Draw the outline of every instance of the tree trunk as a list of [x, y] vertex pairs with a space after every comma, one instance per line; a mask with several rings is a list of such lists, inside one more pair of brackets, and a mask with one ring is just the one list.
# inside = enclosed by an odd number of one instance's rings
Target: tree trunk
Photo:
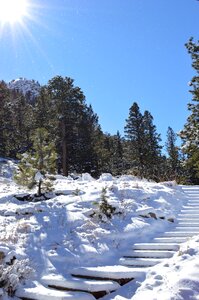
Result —
[[62, 164], [63, 174], [64, 176], [68, 176], [68, 170], [67, 153], [67, 147], [66, 134], [66, 130], [64, 122], [64, 119], [62, 122]]
[[41, 188], [42, 180], [40, 179], [38, 183], [38, 192], [37, 193], [40, 198], [41, 195]]

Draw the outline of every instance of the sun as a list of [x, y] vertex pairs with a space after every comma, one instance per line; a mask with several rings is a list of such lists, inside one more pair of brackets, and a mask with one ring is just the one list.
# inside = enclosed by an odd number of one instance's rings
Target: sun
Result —
[[0, 0], [0, 23], [4, 23], [3, 24], [7, 23], [12, 24], [18, 22], [22, 22], [23, 17], [27, 15], [28, 0]]

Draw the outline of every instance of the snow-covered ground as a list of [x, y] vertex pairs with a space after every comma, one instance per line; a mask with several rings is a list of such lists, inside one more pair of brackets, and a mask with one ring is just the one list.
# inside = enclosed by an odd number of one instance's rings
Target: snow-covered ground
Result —
[[[0, 295], [6, 299], [5, 290], [9, 291], [9, 285], [18, 291], [21, 297], [24, 282], [29, 288], [34, 283], [33, 290], [35, 295], [37, 289], [45, 293], [45, 288], [49, 282], [54, 283], [65, 280], [73, 288], [74, 280], [71, 274], [76, 269], [96, 267], [109, 266], [109, 272], [119, 265], [120, 258], [138, 242], [149, 242], [163, 233], [173, 229], [178, 214], [187, 201], [186, 196], [182, 188], [173, 182], [159, 183], [150, 182], [130, 176], [113, 177], [109, 174], [103, 174], [98, 180], [94, 180], [89, 174], [84, 174], [76, 180], [69, 177], [56, 176], [54, 183], [54, 193], [49, 200], [34, 202], [18, 201], [14, 195], [25, 194], [27, 190], [15, 184], [11, 178], [14, 162], [7, 163], [7, 168], [5, 162], [0, 169], [0, 260], [2, 269], [0, 283], [3, 276], [8, 276], [10, 281], [5, 288], [0, 289]], [[118, 296], [116, 292], [106, 296], [106, 299], [124, 300], [129, 299], [155, 299], [159, 300], [184, 299], [199, 299], [199, 251], [198, 238], [194, 237], [182, 245], [173, 257], [149, 269], [145, 278], [141, 276], [137, 285], [130, 282], [122, 287]], [[104, 197], [115, 210], [110, 219], [100, 212], [100, 204]], [[57, 299], [88, 299], [77, 293], [75, 298], [62, 298], [61, 292], [57, 290]], [[75, 288], [80, 290], [84, 283], [80, 280], [75, 282]], [[107, 289], [115, 283], [107, 281], [103, 283]], [[39, 299], [56, 299], [50, 296]], [[93, 290], [99, 284], [93, 282]], [[14, 267], [11, 263], [15, 259]]]

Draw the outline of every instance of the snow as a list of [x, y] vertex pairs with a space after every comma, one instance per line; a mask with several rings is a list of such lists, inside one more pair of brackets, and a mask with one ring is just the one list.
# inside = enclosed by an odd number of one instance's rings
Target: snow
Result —
[[[104, 300], [151, 299], [164, 300], [179, 299], [199, 299], [199, 269], [199, 239], [196, 235], [196, 230], [179, 229], [181, 236], [174, 234], [178, 215], [188, 208], [187, 219], [183, 216], [181, 222], [186, 223], [193, 214], [190, 207], [189, 199], [185, 193], [189, 188], [178, 186], [175, 182], [157, 183], [125, 175], [118, 177], [114, 177], [110, 174], [103, 174], [97, 181], [87, 173], [74, 178], [57, 175], [54, 184], [54, 191], [51, 199], [37, 202], [20, 201], [16, 199], [15, 195], [25, 195], [30, 191], [15, 184], [12, 179], [12, 173], [15, 168], [15, 162], [2, 159], [0, 163], [0, 192], [0, 252], [3, 256], [0, 263], [5, 269], [9, 267], [10, 277], [17, 286], [15, 297], [33, 298], [38, 300], [53, 299], [96, 299], [85, 291], [115, 291], [103, 297]], [[116, 208], [112, 218], [99, 219], [99, 206], [102, 196], [104, 192], [109, 204]], [[125, 266], [125, 259], [121, 258], [127, 254], [136, 256], [137, 252], [144, 257], [139, 259], [137, 268]], [[190, 190], [196, 209], [199, 203], [198, 186]], [[13, 261], [20, 264], [24, 279], [16, 282], [19, 277], [17, 265], [15, 269], [10, 265]], [[123, 279], [134, 278], [136, 279], [122, 286], [112, 279]], [[57, 286], [74, 290], [72, 291], [60, 291], [48, 286]], [[5, 299], [9, 298], [5, 287], [1, 287], [0, 292]], [[147, 250], [151, 260], [145, 263], [145, 254]], [[86, 275], [87, 279], [73, 277], [72, 275]], [[154, 249], [160, 258], [152, 257]], [[147, 265], [154, 264], [160, 259], [160, 263], [152, 267]], [[146, 264], [146, 268], [138, 267], [142, 263]], [[152, 251], [147, 249], [150, 242]], [[143, 249], [139, 249], [141, 242]], [[160, 250], [157, 243], [161, 243]], [[183, 244], [178, 244], [179, 239]], [[97, 276], [102, 280], [96, 280]]]
[[199, 262], [199, 241], [198, 237], [187, 242], [182, 245], [180, 251], [175, 254], [171, 259], [159, 265], [156, 265], [147, 275], [146, 279], [136, 292], [136, 294], [131, 298], [132, 300], [145, 299], [146, 296], [148, 300], [160, 299], [162, 300], [177, 299], [199, 299]]
[[30, 297], [36, 300], [78, 300], [76, 299], [83, 300], [92, 300], [96, 299], [91, 295], [86, 294], [88, 293], [78, 292], [68, 292], [53, 290], [49, 288], [47, 288], [39, 283], [35, 281], [33, 286], [29, 287], [24, 287], [26, 288], [21, 287], [17, 290], [16, 295], [16, 296], [21, 297], [25, 297], [23, 298]]
[[43, 180], [44, 178], [44, 177], [38, 170], [37, 173], [36, 173], [34, 178], [36, 182], [39, 182]]
[[42, 282], [52, 286], [59, 286], [74, 289], [84, 290], [87, 291], [89, 290], [93, 292], [104, 291], [111, 291], [115, 290], [121, 286], [116, 282], [112, 281], [106, 281], [88, 280], [84, 280], [75, 278], [71, 278], [67, 279], [60, 275], [55, 274], [51, 274], [42, 277]]
[[145, 273], [145, 270], [133, 269], [124, 266], [118, 265], [113, 265], [111, 266], [105, 266], [78, 268], [72, 270], [72, 274], [75, 275], [85, 275], [90, 277], [92, 276], [104, 278], [112, 278], [116, 279], [127, 278], [134, 278], [139, 277]]

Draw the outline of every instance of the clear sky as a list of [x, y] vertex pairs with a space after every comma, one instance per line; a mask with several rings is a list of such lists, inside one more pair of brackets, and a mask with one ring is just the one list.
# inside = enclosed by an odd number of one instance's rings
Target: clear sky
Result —
[[7, 81], [21, 77], [38, 80], [43, 85], [55, 75], [69, 76], [75, 80], [75, 85], [81, 87], [87, 99], [87, 103], [92, 105], [99, 118], [103, 131], [113, 134], [118, 130], [123, 134], [123, 130], [130, 106], [136, 101], [139, 105], [142, 112], [149, 110], [154, 118], [154, 124], [164, 140], [168, 126], [172, 127], [176, 132], [182, 129], [188, 115], [187, 104], [191, 98], [188, 83], [195, 73], [191, 67], [191, 60], [184, 45], [192, 35], [197, 41], [199, 37], [199, 2], [195, 0], [29, 0], [28, 15], [23, 17], [22, 22], [10, 24], [6, 23], [0, 27], [0, 79]]

